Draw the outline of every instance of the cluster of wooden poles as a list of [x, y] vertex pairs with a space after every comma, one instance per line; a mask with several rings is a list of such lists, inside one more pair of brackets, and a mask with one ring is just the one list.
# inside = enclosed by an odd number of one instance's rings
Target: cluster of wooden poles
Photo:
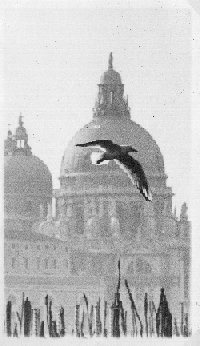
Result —
[[[75, 315], [75, 328], [71, 329], [71, 334], [79, 337], [108, 336], [117, 337], [130, 335], [128, 328], [127, 317], [128, 313], [124, 308], [120, 296], [120, 286], [121, 282], [120, 273], [120, 260], [118, 263], [119, 277], [114, 299], [110, 308], [107, 301], [103, 301], [103, 309], [101, 312], [101, 302], [100, 297], [95, 306], [90, 305], [87, 296], [83, 293], [84, 304], [76, 304]], [[175, 318], [172, 326], [172, 315], [169, 310], [167, 299], [163, 287], [160, 291], [160, 301], [157, 310], [153, 301], [148, 299], [148, 294], [145, 292], [144, 301], [144, 318], [142, 319], [138, 312], [127, 280], [124, 281], [131, 307], [131, 336], [142, 336], [172, 337], [172, 335], [180, 336], [189, 336], [188, 327], [188, 315], [183, 313], [183, 303], [181, 307], [181, 323], [179, 327]], [[41, 319], [40, 309], [32, 309], [31, 303], [28, 299], [24, 300], [24, 294], [23, 292], [21, 311], [16, 313], [18, 323], [12, 321], [12, 304], [9, 300], [6, 307], [6, 320], [5, 327], [7, 336], [25, 336], [56, 337], [62, 337], [66, 335], [66, 326], [64, 318], [64, 308], [62, 307], [53, 319], [52, 304], [52, 300], [46, 295], [44, 305], [44, 314], [42, 322]]]
[[18, 324], [15, 319], [14, 325], [13, 327], [12, 318], [12, 304], [9, 300], [6, 307], [6, 328], [7, 336], [15, 336], [13, 337], [23, 336], [27, 337], [32, 336], [38, 336], [43, 337], [47, 336], [54, 337], [61, 337], [65, 335], [64, 313], [64, 309], [65, 308], [61, 307], [57, 315], [55, 320], [53, 320], [52, 305], [52, 300], [49, 299], [48, 294], [45, 298], [44, 320], [41, 321], [40, 309], [32, 309], [32, 305], [28, 298], [24, 299], [24, 292], [23, 295], [21, 308], [21, 312], [16, 312]]

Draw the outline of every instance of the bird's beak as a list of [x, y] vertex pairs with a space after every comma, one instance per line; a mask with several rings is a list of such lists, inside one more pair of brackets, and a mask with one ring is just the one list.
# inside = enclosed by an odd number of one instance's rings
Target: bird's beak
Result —
[[139, 152], [137, 150], [133, 148], [134, 149], [131, 151], [135, 152]]

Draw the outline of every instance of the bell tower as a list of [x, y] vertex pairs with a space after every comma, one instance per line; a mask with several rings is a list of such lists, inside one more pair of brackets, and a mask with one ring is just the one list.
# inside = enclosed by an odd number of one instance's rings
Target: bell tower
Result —
[[16, 133], [14, 137], [16, 144], [16, 148], [14, 152], [14, 155], [22, 155], [27, 156], [32, 154], [31, 152], [31, 148], [28, 144], [28, 135], [25, 128], [23, 127], [24, 123], [22, 120], [22, 116], [20, 113], [19, 120], [19, 125], [16, 130]]
[[130, 115], [127, 101], [124, 98], [124, 85], [121, 80], [120, 74], [113, 69], [113, 56], [111, 51], [109, 56], [108, 63], [108, 69], [102, 76], [100, 80], [100, 84], [98, 84], [99, 89], [97, 99], [95, 106], [93, 110], [93, 117], [104, 116], [114, 116], [118, 117], [125, 116], [130, 118]]

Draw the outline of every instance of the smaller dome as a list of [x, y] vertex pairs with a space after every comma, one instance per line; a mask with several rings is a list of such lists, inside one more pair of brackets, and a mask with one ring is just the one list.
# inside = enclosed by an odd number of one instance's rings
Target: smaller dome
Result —
[[26, 156], [14, 155], [16, 156], [5, 156], [4, 159], [5, 166], [4, 167], [4, 189], [5, 193], [21, 193], [32, 194], [39, 195], [37, 194], [51, 195], [52, 191], [52, 177], [50, 172], [46, 164], [41, 160], [37, 157], [32, 155]]
[[[32, 155], [31, 149], [28, 143], [28, 135], [25, 128], [23, 127], [22, 116], [19, 116], [19, 127], [17, 128], [14, 137], [12, 133], [8, 133], [8, 137], [5, 141], [4, 154], [4, 202], [5, 218], [14, 220], [14, 223], [7, 222], [5, 225], [5, 231], [15, 228], [15, 230], [21, 230], [21, 228], [25, 228], [26, 230], [30, 230], [34, 221], [40, 218], [41, 205], [46, 209], [52, 195], [52, 176], [46, 164], [36, 156]], [[15, 222], [18, 219], [20, 219], [20, 224]]]
[[28, 197], [30, 195], [41, 196], [51, 196], [52, 192], [52, 177], [50, 172], [46, 164], [36, 156], [32, 155], [31, 149], [28, 143], [28, 135], [26, 130], [23, 126], [22, 115], [19, 115], [19, 125], [16, 129], [14, 137], [11, 131], [8, 132], [8, 137], [5, 141], [4, 154], [4, 190], [5, 194], [21, 194], [25, 193]]

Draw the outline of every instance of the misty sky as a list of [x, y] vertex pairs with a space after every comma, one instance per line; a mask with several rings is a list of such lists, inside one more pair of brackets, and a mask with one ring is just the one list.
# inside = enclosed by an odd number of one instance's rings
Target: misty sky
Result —
[[69, 140], [77, 130], [92, 119], [92, 109], [94, 105], [100, 76], [107, 68], [109, 51], [113, 52], [114, 59], [113, 66], [121, 75], [122, 81], [125, 85], [125, 95], [128, 94], [131, 111], [131, 118], [148, 130], [158, 144], [164, 157], [168, 185], [172, 187], [175, 194], [174, 203], [179, 211], [181, 205], [184, 201], [189, 202], [190, 191], [189, 186], [191, 139], [191, 44], [192, 40], [190, 11], [186, 9], [158, 8], [108, 9], [71, 9], [67, 8], [7, 9], [5, 17], [5, 54], [4, 83], [5, 101], [5, 137], [7, 132], [7, 123], [11, 124], [12, 131], [17, 125], [17, 119], [21, 111], [29, 136], [29, 140], [33, 153], [43, 159], [53, 174], [54, 187], [59, 187], [59, 174], [61, 158]]
[[164, 157], [165, 167], [169, 185], [175, 194], [174, 204], [179, 212], [181, 204], [185, 201], [190, 205], [189, 214], [192, 221], [192, 284], [193, 330], [200, 327], [200, 282], [199, 278], [200, 258], [199, 253], [200, 239], [199, 197], [200, 193], [199, 174], [200, 142], [199, 138], [200, 128], [199, 116], [200, 112], [199, 100], [200, 92], [199, 68], [200, 54], [200, 7], [199, 0], [135, 0], [69, 1], [17, 0], [6, 0], [4, 15], [3, 52], [4, 65], [3, 88], [4, 108], [3, 137], [6, 137], [9, 122], [13, 131], [16, 127], [18, 115], [22, 112], [33, 153], [45, 161], [53, 175], [54, 187], [59, 187], [59, 174], [61, 158], [69, 140], [77, 130], [92, 119], [92, 109], [94, 105], [100, 76], [107, 68], [108, 55], [112, 50], [114, 57], [114, 67], [121, 75], [129, 101], [132, 119], [148, 130], [158, 144]]

